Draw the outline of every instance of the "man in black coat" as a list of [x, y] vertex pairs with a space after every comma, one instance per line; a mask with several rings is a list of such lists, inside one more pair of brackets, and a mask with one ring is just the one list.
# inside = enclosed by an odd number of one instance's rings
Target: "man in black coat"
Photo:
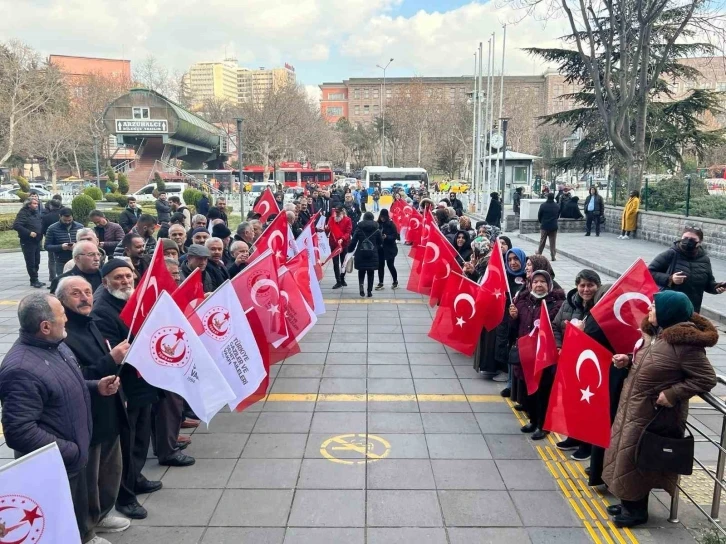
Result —
[[69, 208], [61, 208], [59, 221], [53, 224], [47, 229], [45, 237], [45, 248], [49, 253], [53, 252], [55, 255], [56, 275], [61, 275], [65, 264], [72, 259], [72, 250], [77, 238], [78, 231], [83, 228], [83, 225], [73, 219], [73, 211]]
[[118, 223], [123, 228], [124, 233], [128, 233], [136, 224], [142, 212], [140, 208], [138, 208], [135, 197], [129, 195], [127, 207], [120, 213]]
[[206, 248], [210, 254], [205, 271], [212, 279], [214, 290], [223, 284], [226, 280], [231, 279], [223, 259], [224, 252], [225, 248], [222, 239], [215, 237], [211, 237], [204, 242]]
[[40, 261], [40, 248], [42, 237], [42, 222], [38, 200], [29, 198], [18, 213], [13, 224], [13, 229], [17, 231], [31, 286], [37, 288], [41, 288], [46, 284], [39, 282], [38, 275]]
[[[50, 226], [59, 221], [60, 215], [60, 211], [62, 207], [62, 201], [54, 198], [47, 202], [44, 207], [45, 211], [42, 215], [42, 236], [45, 237], [47, 231]], [[49, 280], [52, 281], [56, 276], [55, 252], [46, 252], [48, 257], [48, 262]]]
[[[127, 529], [131, 521], [121, 517], [109, 515], [114, 507], [119, 490], [122, 473], [122, 456], [119, 436], [121, 427], [128, 425], [125, 408], [125, 399], [121, 389], [118, 394], [110, 397], [91, 396], [91, 410], [93, 425], [86, 471], [89, 494], [88, 527], [101, 532], [118, 532]], [[130, 346], [125, 339], [113, 348], [105, 341], [90, 314], [93, 306], [93, 288], [84, 278], [72, 276], [59, 281], [56, 295], [64, 307], [67, 319], [66, 328], [67, 335], [64, 341], [76, 357], [83, 375], [88, 380], [97, 380], [117, 373], [117, 365], [122, 362]]]
[[[127, 400], [128, 429], [121, 429], [121, 444], [123, 459], [123, 469], [122, 480], [116, 503], [116, 510], [133, 519], [143, 519], [147, 517], [147, 511], [136, 499], [136, 494], [149, 493], [162, 489], [161, 481], [149, 481], [141, 473], [147, 457], [151, 436], [151, 406], [158, 398], [158, 390], [146, 382], [131, 365], [124, 365], [120, 373], [121, 381]], [[92, 315], [102, 335], [114, 346], [126, 339], [133, 339], [126, 324], [120, 319], [120, 314], [134, 290], [134, 274], [129, 264], [123, 259], [112, 259], [102, 268], [103, 286], [94, 302]]]
[[158, 222], [160, 226], [157, 236], [157, 238], [168, 238], [168, 231], [170, 224], [170, 220], [172, 209], [170, 204], [167, 200], [167, 195], [165, 192], [161, 192], [155, 203], [155, 210], [156, 208]]
[[548, 193], [546, 202], [540, 205], [538, 212], [538, 220], [540, 224], [540, 242], [537, 254], [541, 255], [545, 247], [546, 242], [549, 239], [551, 257], [552, 262], [556, 260], [556, 239], [558, 228], [558, 219], [560, 211], [559, 205], [555, 202], [553, 193]]
[[246, 267], [250, 257], [249, 245], [245, 241], [239, 240], [233, 242], [230, 247], [230, 253], [233, 260], [227, 267], [230, 278], [234, 278], [238, 274]]
[[62, 304], [54, 297], [43, 292], [25, 296], [18, 305], [19, 337], [0, 365], [0, 402], [2, 406], [2, 423], [6, 442], [18, 458], [54, 442], [57, 444], [67, 472], [76, 519], [81, 537], [85, 543], [95, 537], [94, 530], [86, 525], [89, 508], [85, 466], [87, 462], [92, 429], [91, 395], [110, 396], [116, 395], [119, 389], [119, 380], [115, 375], [105, 376], [101, 379], [90, 381], [85, 379], [71, 350], [64, 343], [66, 317]]
[[55, 293], [60, 279], [73, 276], [78, 276], [84, 278], [92, 287], [92, 292], [96, 291], [102, 282], [100, 270], [100, 263], [101, 255], [95, 243], [87, 241], [77, 242], [73, 250], [74, 267], [67, 272], [57, 277], [51, 282], [50, 289], [50, 293]]
[[595, 222], [596, 237], [600, 235], [600, 222], [601, 218], [604, 214], [604, 202], [602, 197], [598, 193], [597, 188], [593, 186], [594, 187], [590, 187], [589, 194], [586, 199], [584, 205], [584, 209], [586, 217], [586, 232], [585, 236], [591, 236], [592, 223]]

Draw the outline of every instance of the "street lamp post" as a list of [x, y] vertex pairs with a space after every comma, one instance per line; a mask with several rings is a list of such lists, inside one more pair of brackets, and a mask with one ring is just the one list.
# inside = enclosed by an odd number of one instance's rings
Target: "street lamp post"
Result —
[[240, 117], [235, 119], [236, 120], [237, 136], [237, 151], [239, 175], [239, 189], [240, 201], [241, 219], [243, 222], [245, 217], [244, 204], [244, 193], [243, 170], [242, 155], [243, 157], [242, 148], [242, 126], [243, 118]]
[[[98, 138], [95, 134], [93, 137], [94, 153], [95, 158], [96, 176], [97, 187], [101, 188], [100, 187], [100, 176], [99, 157], [98, 142]], [[53, 188], [55, 191], [55, 186]]]
[[375, 65], [383, 71], [383, 87], [381, 101], [382, 128], [381, 151], [381, 166], [385, 166], [385, 109], [386, 75], [386, 71], [388, 67], [394, 59], [390, 58], [389, 62], [385, 66]]

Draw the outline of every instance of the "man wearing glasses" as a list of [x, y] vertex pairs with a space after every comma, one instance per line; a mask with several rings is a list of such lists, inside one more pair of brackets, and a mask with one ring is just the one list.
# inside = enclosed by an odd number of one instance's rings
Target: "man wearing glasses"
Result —
[[82, 241], [75, 244], [72, 251], [72, 257], [75, 264], [71, 270], [55, 278], [51, 284], [50, 289], [51, 294], [55, 292], [58, 282], [61, 278], [72, 276], [78, 276], [82, 277], [88, 281], [92, 288], [93, 292], [101, 285], [102, 281], [100, 270], [101, 255], [96, 244], [89, 241]]

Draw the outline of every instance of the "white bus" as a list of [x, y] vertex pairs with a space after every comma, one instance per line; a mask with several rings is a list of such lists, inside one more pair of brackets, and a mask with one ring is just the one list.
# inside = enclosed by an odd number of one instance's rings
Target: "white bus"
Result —
[[416, 167], [406, 168], [393, 168], [377, 166], [367, 166], [363, 168], [361, 175], [361, 181], [364, 186], [371, 194], [377, 186], [382, 194], [390, 194], [394, 187], [402, 186], [406, 191], [410, 187], [417, 188], [422, 185], [426, 188], [428, 187], [428, 175], [425, 169]]

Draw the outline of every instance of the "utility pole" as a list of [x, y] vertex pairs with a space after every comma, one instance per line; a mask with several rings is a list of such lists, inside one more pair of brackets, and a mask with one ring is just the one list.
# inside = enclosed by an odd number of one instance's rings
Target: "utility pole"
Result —
[[[100, 190], [100, 176], [99, 157], [98, 142], [98, 138], [95, 134], [93, 137], [94, 153], [95, 157], [96, 177], [97, 186]], [[55, 191], [55, 184], [52, 189]]]
[[381, 166], [385, 166], [385, 108], [386, 102], [385, 98], [386, 86], [386, 71], [389, 65], [393, 62], [394, 58], [390, 58], [389, 62], [383, 67], [379, 65], [375, 65], [383, 71], [383, 79], [382, 114], [382, 128], [381, 151]]
[[236, 118], [237, 138], [237, 152], [239, 175], [239, 190], [240, 200], [241, 220], [245, 221], [244, 190], [244, 185], [243, 164], [242, 159], [243, 155], [242, 146], [242, 128], [243, 118], [240, 117]]
[[501, 190], [500, 195], [503, 203], [504, 192], [505, 190], [506, 165], [507, 140], [508, 118], [500, 118], [501, 124], [503, 140], [502, 153], [502, 170], [503, 172], [501, 184]]
[[[506, 23], [503, 26], [503, 35], [502, 58], [502, 65], [500, 75], [500, 85], [499, 108], [498, 117], [501, 121], [503, 113], [503, 102], [504, 80], [505, 53], [506, 39]], [[496, 166], [496, 173], [495, 178], [499, 185], [500, 174], [499, 161], [499, 157], [497, 153]], [[503, 206], [504, 204], [504, 194], [502, 190], [500, 197]], [[502, 187], [504, 187], [503, 183]]]
[[[483, 151], [486, 140], [485, 133], [489, 123], [489, 109], [488, 104], [491, 97], [489, 77], [487, 75], [486, 84], [486, 89], [481, 104], [484, 108], [484, 113], [480, 116], [479, 143], [478, 168], [480, 168], [480, 183], [479, 192], [477, 195], [477, 210], [482, 212], [483, 206], [483, 196], [486, 185], [486, 171], [483, 159], [484, 156]], [[484, 88], [483, 71], [484, 73], [483, 58], [483, 49], [480, 41], [480, 89]], [[491, 52], [491, 38], [488, 39], [489, 56]], [[489, 64], [486, 68], [489, 69]]]
[[477, 171], [478, 167], [477, 162], [477, 128], [479, 101], [477, 55], [477, 51], [474, 54], [474, 75], [472, 99], [473, 108], [472, 109], [472, 121], [473, 119], [472, 128], [472, 149], [471, 172], [471, 188], [472, 194], [476, 194], [477, 188]]

